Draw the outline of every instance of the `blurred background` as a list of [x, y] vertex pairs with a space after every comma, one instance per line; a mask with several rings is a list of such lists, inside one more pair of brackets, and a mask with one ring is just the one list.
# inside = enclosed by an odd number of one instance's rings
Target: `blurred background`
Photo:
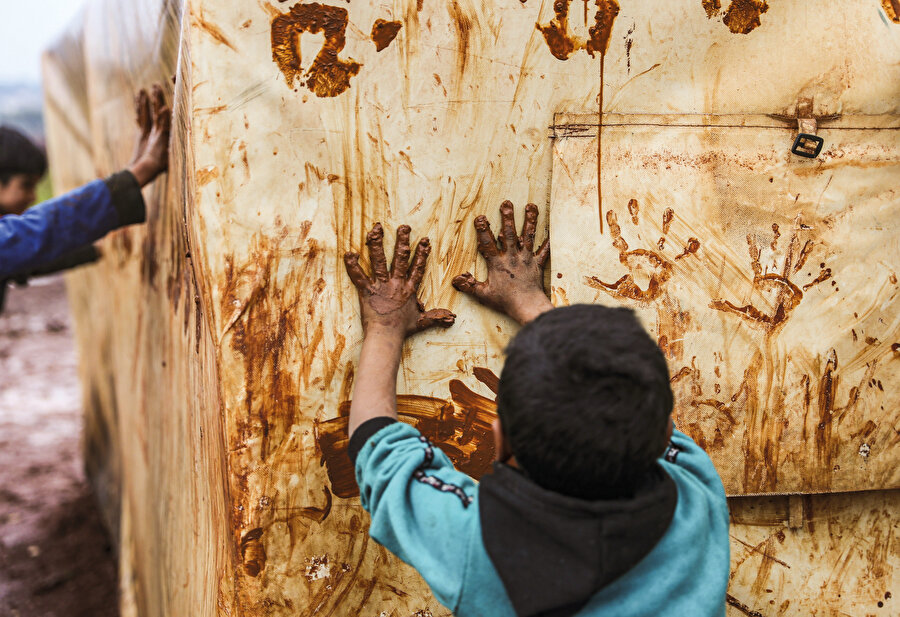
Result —
[[[112, 547], [100, 522], [93, 496], [83, 476], [81, 448], [81, 396], [77, 373], [77, 361], [63, 277], [33, 278], [26, 287], [9, 286], [5, 306], [0, 313], [0, 617], [118, 616], [116, 562]], [[39, 143], [44, 144], [41, 79], [41, 53], [75, 20], [85, 4], [84, 0], [44, 0], [40, 3], [2, 2], [0, 13], [0, 123], [20, 130]], [[53, 195], [47, 174], [38, 189], [38, 201]]]
[[[23, 3], [3, 2], [0, 9], [0, 124], [13, 126], [40, 143], [44, 143], [44, 133], [42, 109], [41, 70], [41, 53], [81, 12], [86, 0], [46, 0], [40, 3]], [[39, 192], [40, 198], [46, 198], [51, 192], [47, 173]]]

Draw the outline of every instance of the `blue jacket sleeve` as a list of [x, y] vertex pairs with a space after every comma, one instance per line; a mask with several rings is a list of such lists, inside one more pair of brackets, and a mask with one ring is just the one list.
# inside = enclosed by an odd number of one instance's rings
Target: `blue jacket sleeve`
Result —
[[36, 269], [102, 237], [113, 229], [145, 221], [145, 206], [138, 184], [130, 172], [124, 170], [104, 180], [97, 180], [75, 190], [37, 205], [20, 215], [11, 215], [0, 218], [0, 281], [20, 272]]
[[468, 547], [473, 534], [480, 534], [478, 507], [474, 502], [478, 487], [471, 478], [455, 469], [447, 456], [438, 448], [429, 443], [415, 428], [398, 421], [380, 430], [367, 440], [356, 459], [356, 474], [361, 493], [362, 506], [371, 514], [370, 536], [417, 570], [429, 585], [436, 598], [451, 611], [456, 609], [464, 581]]

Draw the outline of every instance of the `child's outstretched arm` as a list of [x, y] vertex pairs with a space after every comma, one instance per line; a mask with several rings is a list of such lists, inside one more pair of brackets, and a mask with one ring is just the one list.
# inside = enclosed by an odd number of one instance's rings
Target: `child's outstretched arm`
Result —
[[393, 262], [389, 271], [383, 245], [383, 227], [377, 222], [367, 236], [367, 245], [373, 272], [373, 277], [366, 276], [359, 264], [359, 253], [345, 252], [344, 259], [347, 272], [358, 292], [364, 336], [350, 411], [349, 428], [350, 435], [365, 421], [378, 417], [397, 418], [396, 399], [396, 383], [403, 342], [406, 337], [434, 326], [449, 327], [455, 322], [455, 315], [444, 309], [425, 310], [417, 295], [431, 249], [428, 238], [420, 239], [410, 264], [410, 227], [404, 224], [398, 228]]
[[477, 232], [478, 250], [485, 260], [488, 268], [487, 280], [479, 283], [471, 273], [464, 273], [454, 278], [453, 284], [456, 289], [472, 296], [481, 303], [509, 316], [523, 325], [554, 307], [543, 290], [543, 270], [551, 252], [548, 237], [535, 252], [534, 243], [538, 214], [538, 206], [531, 204], [526, 205], [521, 237], [516, 234], [513, 204], [506, 200], [500, 207], [502, 226], [498, 244], [484, 215], [479, 216], [473, 221]]
[[110, 231], [128, 225], [144, 222], [146, 215], [145, 205], [140, 189], [167, 169], [171, 112], [165, 101], [161, 87], [155, 86], [150, 96], [142, 89], [136, 100], [137, 121], [140, 131], [133, 160], [129, 167], [103, 180], [97, 180], [75, 190], [33, 207], [21, 215], [0, 216], [0, 280], [22, 272], [42, 267], [68, 253], [101, 238]]

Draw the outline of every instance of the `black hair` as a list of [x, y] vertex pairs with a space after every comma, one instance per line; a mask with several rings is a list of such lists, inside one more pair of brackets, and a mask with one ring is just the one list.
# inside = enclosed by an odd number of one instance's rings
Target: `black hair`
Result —
[[508, 346], [498, 390], [498, 410], [504, 435], [519, 466], [534, 482], [548, 490], [583, 499], [613, 498], [632, 494], [642, 477], [651, 470], [665, 449], [673, 401], [667, 365], [662, 352], [629, 309], [585, 304], [553, 309], [524, 326]]
[[24, 134], [8, 126], [0, 126], [0, 182], [7, 183], [14, 174], [25, 174], [43, 176], [47, 169], [47, 159], [43, 150]]

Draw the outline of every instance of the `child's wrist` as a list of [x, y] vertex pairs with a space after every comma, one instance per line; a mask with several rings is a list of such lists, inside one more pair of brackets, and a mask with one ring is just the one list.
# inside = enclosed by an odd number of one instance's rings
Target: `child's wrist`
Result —
[[554, 308], [549, 299], [541, 290], [528, 295], [527, 297], [518, 297], [510, 305], [507, 314], [521, 325], [526, 324], [545, 312]]
[[376, 342], [401, 348], [406, 337], [405, 331], [393, 325], [388, 326], [383, 324], [375, 323], [364, 325], [364, 341]]

